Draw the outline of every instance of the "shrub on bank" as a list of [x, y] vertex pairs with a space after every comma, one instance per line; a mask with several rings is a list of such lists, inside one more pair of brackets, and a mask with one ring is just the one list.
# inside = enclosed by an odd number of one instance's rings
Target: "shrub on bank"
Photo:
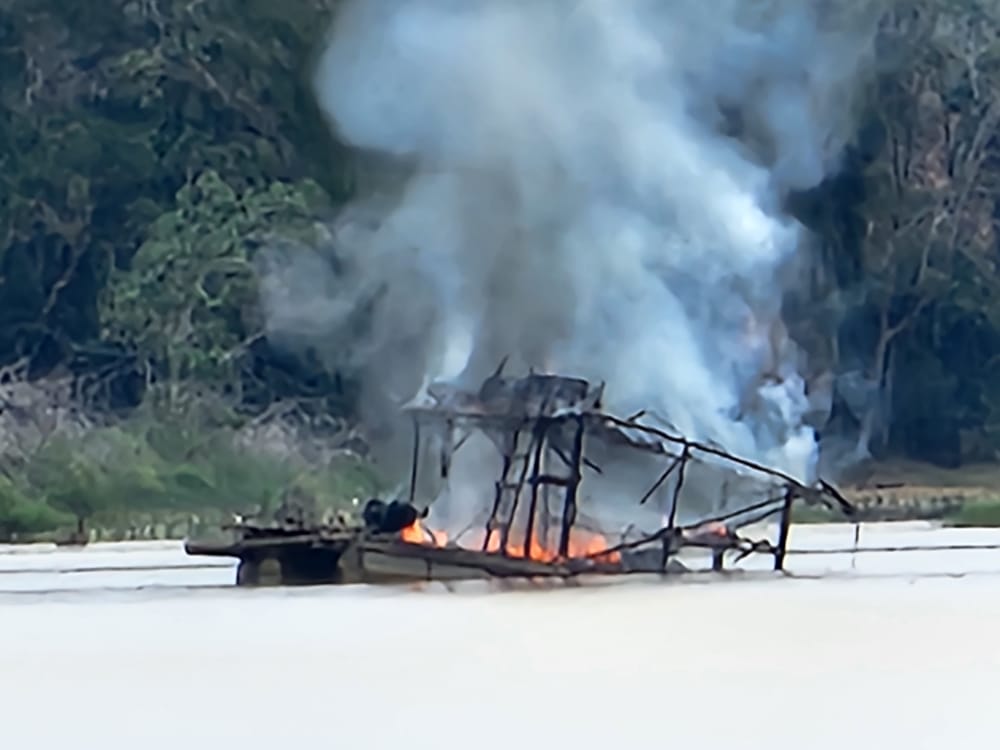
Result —
[[71, 521], [69, 517], [42, 501], [29, 499], [18, 485], [7, 476], [0, 475], [0, 541], [16, 541], [22, 538], [52, 530]]
[[203, 520], [217, 523], [236, 513], [271, 512], [285, 493], [296, 488], [314, 497], [321, 509], [351, 507], [351, 499], [378, 492], [379, 482], [371, 466], [352, 456], [344, 455], [314, 466], [300, 460], [263, 454], [237, 444], [233, 429], [189, 430], [163, 425], [130, 424], [96, 429], [81, 438], [56, 436], [15, 467], [8, 467], [0, 477], [0, 541], [14, 541], [53, 536], [84, 541], [91, 537], [93, 528], [100, 527], [102, 536], [124, 536], [142, 526], [155, 536], [181, 527], [189, 531]]
[[944, 521], [945, 525], [953, 527], [978, 527], [985, 528], [1000, 527], [1000, 499], [993, 499], [967, 503], [946, 517]]

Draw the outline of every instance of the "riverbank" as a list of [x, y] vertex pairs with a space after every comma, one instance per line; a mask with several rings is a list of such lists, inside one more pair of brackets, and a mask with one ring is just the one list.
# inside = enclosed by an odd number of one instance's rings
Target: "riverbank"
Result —
[[[1000, 464], [979, 464], [956, 469], [945, 469], [915, 462], [895, 461], [878, 464], [868, 474], [863, 486], [843, 486], [840, 491], [859, 509], [858, 520], [867, 523], [884, 522], [935, 521], [958, 527], [1000, 527]], [[95, 516], [82, 538], [71, 524], [42, 533], [20, 535], [16, 542], [28, 544], [44, 543], [64, 545], [79, 545], [81, 541], [88, 543], [168, 540], [219, 535], [220, 525], [233, 519], [232, 509], [207, 508], [197, 511], [142, 511], [106, 513]], [[363, 496], [378, 484], [354, 468], [348, 478], [337, 477], [336, 493], [342, 511], [353, 512], [357, 507], [349, 493]], [[802, 505], [796, 507], [793, 520], [800, 524], [835, 523], [845, 520], [836, 512]]]
[[[865, 523], [888, 522], [937, 521], [949, 526], [966, 527], [1000, 527], [1000, 499], [996, 493], [983, 490], [964, 491], [952, 488], [900, 488], [893, 490], [879, 490], [849, 491], [842, 493], [857, 509], [856, 521]], [[800, 524], [832, 523], [845, 520], [839, 512], [817, 507], [799, 506], [793, 511], [793, 520]]]
[[[858, 520], [868, 522], [932, 520], [955, 526], [1000, 527], [1000, 464], [975, 464], [952, 470], [916, 462], [896, 460], [879, 463], [871, 467], [863, 483], [854, 486], [846, 485], [840, 488], [844, 495], [859, 511]], [[798, 508], [794, 519], [800, 523], [823, 523], [838, 520], [838, 515], [820, 509]]]
[[[942, 487], [898, 487], [861, 490], [848, 490], [843, 493], [859, 510], [857, 521], [868, 524], [877, 523], [931, 521], [954, 527], [1000, 528], [1000, 493], [982, 488]], [[0, 549], [11, 544], [42, 548], [77, 547], [96, 544], [169, 541], [190, 538], [213, 538], [222, 534], [220, 526], [232, 519], [232, 514], [209, 510], [202, 513], [185, 513], [139, 514], [114, 524], [94, 526], [88, 529], [82, 542], [71, 527], [41, 534], [27, 535], [7, 545], [0, 544]], [[799, 505], [793, 513], [794, 523], [806, 525], [843, 523], [845, 519], [838, 512], [826, 509]]]

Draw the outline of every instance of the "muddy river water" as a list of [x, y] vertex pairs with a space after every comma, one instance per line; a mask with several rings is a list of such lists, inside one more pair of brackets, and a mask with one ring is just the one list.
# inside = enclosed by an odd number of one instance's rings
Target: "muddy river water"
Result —
[[[753, 571], [719, 580], [669, 583], [650, 579], [545, 589], [518, 587], [339, 588], [236, 590], [232, 565], [185, 557], [179, 543], [97, 545], [84, 551], [0, 547], [0, 748], [256, 750], [322, 748], [547, 748], [723, 748], [785, 750], [1000, 747], [1000, 550], [790, 557], [788, 578]], [[935, 529], [925, 524], [864, 527], [861, 545], [1000, 544], [1000, 531]], [[851, 546], [853, 528], [832, 526], [795, 529], [791, 545], [799, 550]]]

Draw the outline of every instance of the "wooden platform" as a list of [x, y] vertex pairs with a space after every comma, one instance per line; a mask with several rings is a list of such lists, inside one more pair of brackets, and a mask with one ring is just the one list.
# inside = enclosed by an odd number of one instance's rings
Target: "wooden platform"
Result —
[[[656, 550], [630, 551], [623, 553], [619, 562], [581, 558], [547, 562], [457, 547], [436, 547], [406, 542], [396, 536], [386, 537], [370, 536], [354, 531], [320, 532], [253, 537], [224, 542], [186, 541], [185, 550], [190, 555], [236, 558], [240, 560], [236, 583], [240, 585], [301, 585], [473, 580], [495, 578], [567, 578], [582, 575], [616, 575], [641, 572], [662, 572], [662, 555]], [[672, 565], [667, 570], [677, 572], [678, 566]]]

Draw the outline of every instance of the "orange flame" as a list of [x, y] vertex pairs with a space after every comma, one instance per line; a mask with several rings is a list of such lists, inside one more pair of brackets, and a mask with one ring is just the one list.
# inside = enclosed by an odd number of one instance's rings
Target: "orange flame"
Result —
[[[570, 534], [567, 558], [571, 558], [592, 556], [603, 562], [619, 562], [621, 558], [619, 552], [611, 552], [603, 555], [599, 554], [608, 548], [608, 543], [603, 535], [574, 528]], [[560, 559], [557, 543], [543, 544], [534, 533], [526, 550], [524, 543], [508, 540], [506, 552], [511, 557], [522, 557], [543, 562], [552, 562]], [[501, 540], [499, 533], [491, 533], [487, 545], [487, 552], [499, 552]]]
[[[567, 557], [572, 558], [592, 556], [598, 561], [616, 563], [621, 561], [621, 554], [615, 551], [604, 554], [599, 554], [608, 548], [608, 542], [603, 535], [575, 528], [571, 530]], [[534, 533], [529, 544], [508, 540], [506, 554], [512, 557], [523, 557], [542, 562], [553, 562], [560, 559], [557, 543], [543, 544]], [[408, 543], [444, 547], [449, 539], [444, 532], [429, 529], [417, 520], [414, 524], [402, 530], [401, 538]], [[501, 547], [500, 533], [491, 532], [486, 547], [487, 552], [499, 552]], [[482, 549], [481, 540], [479, 544], [467, 545], [471, 549]]]
[[442, 547], [447, 544], [447, 535], [442, 531], [434, 531], [426, 527], [417, 520], [411, 525], [404, 528], [401, 532], [401, 536], [404, 541], [414, 544], [427, 544]]

